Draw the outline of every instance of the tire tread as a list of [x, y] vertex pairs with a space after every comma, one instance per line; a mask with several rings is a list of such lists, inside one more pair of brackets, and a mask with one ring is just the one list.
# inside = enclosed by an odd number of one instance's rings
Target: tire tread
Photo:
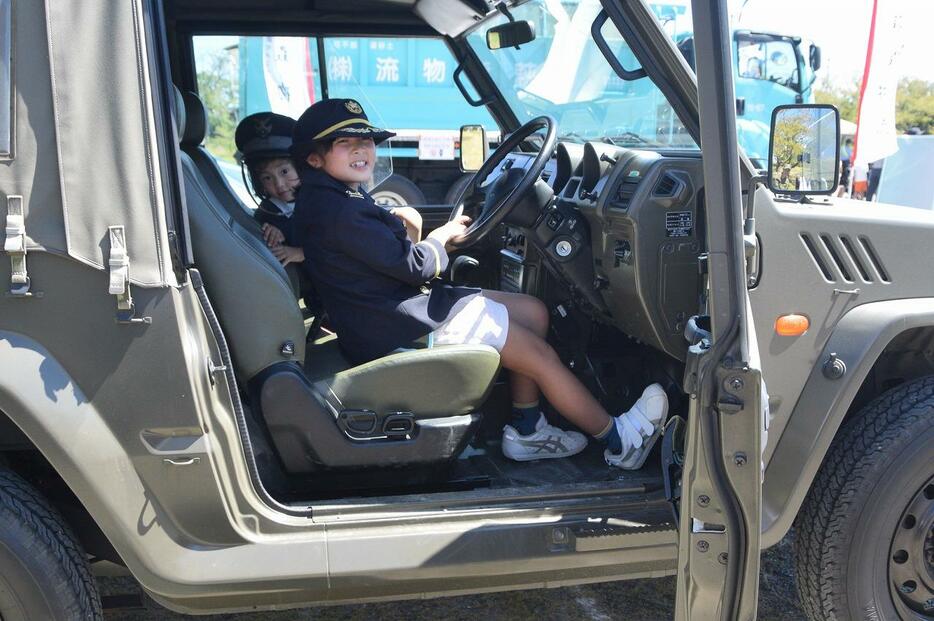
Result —
[[860, 507], [870, 500], [876, 479], [899, 453], [898, 449], [908, 444], [916, 436], [915, 430], [929, 419], [929, 413], [934, 406], [934, 376], [927, 376], [900, 385], [881, 395], [867, 405], [840, 431], [825, 458], [795, 522], [795, 556], [796, 582], [802, 606], [810, 619], [817, 621], [844, 620], [850, 618], [845, 587], [849, 537], [858, 513], [854, 508]]

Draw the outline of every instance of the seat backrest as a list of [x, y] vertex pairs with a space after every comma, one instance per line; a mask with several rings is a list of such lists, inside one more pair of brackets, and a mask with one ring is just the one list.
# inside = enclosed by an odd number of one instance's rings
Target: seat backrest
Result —
[[184, 132], [180, 134], [182, 151], [189, 156], [209, 188], [221, 204], [237, 222], [241, 226], [258, 237], [261, 236], [260, 225], [252, 216], [250, 211], [233, 188], [216, 160], [203, 146], [209, 127], [207, 114], [201, 99], [194, 93], [186, 91], [181, 93], [185, 111], [185, 123]]
[[[304, 361], [305, 333], [301, 311], [295, 300], [295, 294], [285, 270], [258, 237], [239, 224], [224, 203], [224, 197], [217, 197], [189, 155], [183, 150], [180, 156], [194, 257], [229, 343], [238, 376], [246, 381], [274, 364], [286, 361]], [[180, 94], [176, 99], [179, 135], [184, 135], [185, 111], [177, 108], [183, 105]]]

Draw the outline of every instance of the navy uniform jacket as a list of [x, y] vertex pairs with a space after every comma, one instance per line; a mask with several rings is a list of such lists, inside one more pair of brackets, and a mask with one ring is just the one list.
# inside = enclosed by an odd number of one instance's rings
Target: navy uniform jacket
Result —
[[415, 244], [409, 240], [402, 222], [380, 206], [364, 191], [355, 192], [322, 171], [308, 169], [302, 173], [302, 184], [298, 192], [294, 220], [295, 231], [305, 253], [304, 267], [314, 282], [345, 355], [355, 364], [380, 357], [436, 329], [479, 293], [478, 289], [443, 285], [437, 281], [423, 292], [423, 285], [436, 278], [448, 266], [448, 256], [441, 242], [430, 238]]
[[293, 230], [293, 223], [291, 217], [283, 213], [278, 206], [266, 197], [260, 204], [253, 214], [255, 220], [261, 224], [268, 223], [277, 227], [283, 234], [285, 238], [285, 245], [292, 246], [298, 246]]

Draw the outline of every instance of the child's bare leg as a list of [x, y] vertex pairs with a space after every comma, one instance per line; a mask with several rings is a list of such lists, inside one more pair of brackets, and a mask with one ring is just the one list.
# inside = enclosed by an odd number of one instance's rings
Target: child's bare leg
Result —
[[609, 415], [578, 379], [564, 365], [552, 347], [540, 336], [511, 318], [506, 341], [501, 353], [502, 365], [519, 376], [530, 380], [542, 390], [550, 403], [567, 419], [592, 436], [604, 434], [611, 423]]
[[[523, 294], [483, 290], [484, 296], [506, 306], [510, 320], [510, 326], [514, 321], [542, 339], [547, 335], [549, 322], [548, 310], [543, 303], [535, 297]], [[510, 392], [513, 403], [518, 404], [530, 404], [538, 401], [540, 394], [539, 387], [533, 379], [517, 371], [510, 369]]]

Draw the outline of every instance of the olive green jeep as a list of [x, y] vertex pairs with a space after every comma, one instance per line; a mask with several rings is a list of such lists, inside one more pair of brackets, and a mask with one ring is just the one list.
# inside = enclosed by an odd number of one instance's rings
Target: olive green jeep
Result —
[[[799, 592], [811, 619], [934, 619], [934, 283], [919, 275], [934, 259], [930, 212], [832, 198], [839, 172], [837, 113], [827, 106], [790, 106], [774, 112], [769, 171], [756, 171], [738, 148], [726, 2], [696, 2], [678, 14], [694, 32], [697, 78], [671, 40], [670, 26], [643, 0], [488, 2], [484, 0], [125, 0], [0, 0], [0, 215], [6, 227], [0, 270], [0, 614], [3, 620], [101, 618], [94, 567], [107, 562], [124, 566], [152, 598], [172, 610], [201, 613], [410, 598], [677, 575], [677, 619], [754, 619], [760, 550], [781, 540], [794, 524]], [[342, 63], [327, 61], [330, 37], [366, 37], [351, 61], [375, 60], [395, 36], [441, 41], [457, 64], [453, 79], [468, 105], [486, 108], [499, 127], [463, 127], [460, 161], [482, 163], [449, 204], [419, 206], [427, 230], [464, 211], [474, 217], [445, 279], [539, 297], [551, 311], [549, 341], [610, 412], [627, 408], [647, 382], [661, 382], [672, 406], [666, 433], [644, 468], [627, 472], [607, 467], [596, 445], [572, 458], [519, 464], [503, 459], [498, 442], [510, 409], [496, 350], [472, 345], [411, 348], [357, 367], [346, 362], [313, 301], [299, 304], [295, 278], [268, 251], [207, 120], [229, 123], [239, 112], [217, 97], [201, 59], [210, 51], [243, 63], [245, 42], [264, 40], [264, 62], [275, 63], [283, 39], [305, 56], [295, 75], [275, 83], [287, 100], [306, 82], [317, 97], [340, 96]], [[431, 89], [411, 82], [412, 105], [433, 106]], [[485, 130], [504, 132], [497, 148], [487, 156]]]

